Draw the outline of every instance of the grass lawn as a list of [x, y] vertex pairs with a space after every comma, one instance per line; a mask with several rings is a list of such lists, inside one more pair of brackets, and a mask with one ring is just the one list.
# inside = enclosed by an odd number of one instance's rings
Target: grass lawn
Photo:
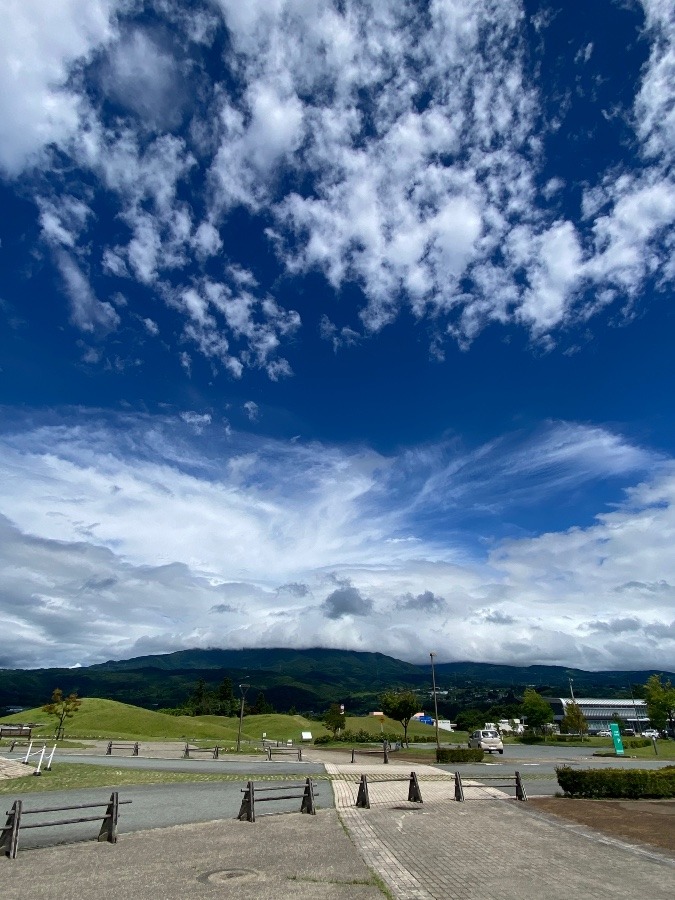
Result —
[[[134, 741], [183, 740], [217, 743], [221, 746], [230, 746], [236, 743], [239, 723], [238, 719], [218, 716], [174, 716], [104, 699], [82, 698], [82, 704], [72, 717], [65, 721], [66, 740], [91, 739]], [[313, 737], [327, 732], [321, 723], [308, 721], [300, 716], [274, 715], [244, 716], [242, 727], [242, 740], [261, 741], [263, 731], [272, 739], [301, 741], [301, 731], [312, 731]], [[5, 717], [5, 722], [32, 722], [45, 724], [34, 733], [39, 740], [48, 740], [54, 734], [54, 719], [38, 708]]]
[[[117, 769], [95, 765], [64, 763], [55, 763], [50, 772], [45, 772], [39, 777], [29, 775], [0, 781], [0, 795], [13, 795], [51, 791], [96, 787], [109, 787], [113, 789], [123, 785], [162, 784], [171, 783], [244, 782], [250, 777], [247, 773], [227, 774], [209, 773], [169, 772], [128, 769]], [[305, 778], [305, 775], [256, 775], [255, 780], [287, 780], [295, 778]], [[313, 780], [325, 778], [321, 775], [312, 775]]]

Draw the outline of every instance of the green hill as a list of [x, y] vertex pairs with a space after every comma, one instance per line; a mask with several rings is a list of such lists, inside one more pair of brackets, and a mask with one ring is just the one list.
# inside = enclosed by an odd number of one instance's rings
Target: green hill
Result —
[[[132, 741], [184, 740], [213, 742], [224, 746], [236, 743], [239, 719], [216, 716], [174, 716], [113, 701], [94, 698], [82, 698], [82, 704], [74, 716], [66, 721], [66, 739], [116, 739]], [[260, 742], [264, 733], [271, 740], [300, 742], [302, 732], [311, 732], [314, 738], [329, 733], [322, 723], [309, 720], [299, 715], [268, 714], [245, 716], [242, 723], [242, 740]], [[365, 730], [373, 735], [373, 740], [378, 741], [382, 728], [388, 732], [402, 733], [401, 724], [386, 718], [382, 726], [378, 717], [347, 717], [347, 728], [353, 731]], [[53, 735], [55, 720], [38, 707], [3, 718], [8, 723], [44, 723], [36, 733], [40, 738]], [[410, 736], [428, 736], [434, 733], [430, 726], [414, 722], [409, 727]]]

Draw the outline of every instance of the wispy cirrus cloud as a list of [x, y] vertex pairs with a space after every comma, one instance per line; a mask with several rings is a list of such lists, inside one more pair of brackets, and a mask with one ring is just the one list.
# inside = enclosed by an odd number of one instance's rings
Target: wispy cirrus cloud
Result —
[[[587, 524], [512, 540], [499, 534], [505, 515], [518, 522], [518, 498], [483, 518], [483, 533], [491, 539], [481, 548], [463, 541], [459, 526], [463, 513], [446, 502], [447, 528], [439, 531], [432, 510], [427, 521], [417, 512], [418, 483], [392, 482], [389, 474], [404, 463], [400, 454], [386, 457], [371, 450], [285, 442], [216, 428], [191, 415], [105, 417], [95, 412], [60, 410], [54, 421], [14, 420], [0, 438], [0, 475], [2, 479], [0, 563], [0, 655], [12, 652], [15, 665], [68, 664], [194, 646], [332, 646], [374, 650], [421, 661], [442, 635], [443, 657], [511, 662], [549, 662], [593, 668], [667, 665], [672, 656], [672, 543], [675, 536], [675, 476], [672, 461], [661, 460], [640, 482], [637, 470], [625, 472], [629, 488], [610, 511], [601, 511]], [[482, 503], [475, 473], [463, 492], [463, 504]], [[595, 449], [598, 474], [603, 445], [609, 473], [615, 470], [612, 442], [604, 441]], [[587, 484], [585, 435], [579, 430], [579, 483]], [[566, 455], [570, 472], [575, 464], [570, 430]], [[448, 481], [439, 480], [437, 492], [452, 490]], [[487, 475], [494, 461], [488, 453], [483, 463]], [[536, 469], [536, 447], [527, 448]], [[560, 489], [552, 475], [551, 498]]]

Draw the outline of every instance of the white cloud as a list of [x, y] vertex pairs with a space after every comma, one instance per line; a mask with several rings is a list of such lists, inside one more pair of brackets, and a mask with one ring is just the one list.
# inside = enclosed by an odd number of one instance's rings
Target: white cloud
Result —
[[[269, 300], [257, 274], [242, 266], [225, 240], [235, 207], [245, 206], [291, 277], [318, 269], [336, 291], [355, 284], [363, 290], [361, 308], [328, 337], [336, 349], [389, 324], [405, 309], [430, 322], [432, 354], [441, 358], [448, 337], [466, 348], [489, 322], [519, 323], [547, 347], [558, 329], [586, 320], [613, 302], [628, 310], [648, 285], [667, 286], [675, 279], [675, 188], [672, 171], [675, 124], [675, 18], [668, 0], [643, 0], [649, 58], [636, 85], [632, 114], [636, 148], [621, 148], [626, 162], [583, 184], [582, 216], [564, 218], [570, 186], [545, 157], [542, 126], [547, 100], [530, 70], [539, 47], [528, 46], [525, 12], [521, 0], [432, 0], [424, 17], [410, 2], [279, 0], [270, 3], [215, 0], [189, 14], [172, 2], [155, 3], [156, 25], [140, 25], [123, 0], [63, 0], [57, 13], [35, 0], [8, 0], [0, 78], [0, 164], [12, 177], [38, 161], [53, 190], [40, 209], [43, 238], [76, 253], [97, 291], [97, 277], [133, 278], [184, 319], [174, 334], [239, 378], [248, 366], [263, 368], [273, 380], [292, 373], [282, 348], [300, 325], [298, 315]], [[177, 297], [210, 281], [233, 293], [199, 322]], [[231, 51], [221, 63], [204, 63], [204, 50], [215, 34], [219, 19], [228, 26]], [[65, 221], [65, 201], [100, 210], [104, 199], [108, 220]], [[579, 48], [578, 65], [590, 73], [597, 57], [590, 42]], [[65, 165], [41, 151], [56, 142]], [[110, 246], [90, 247], [108, 227]], [[236, 283], [235, 272], [250, 272], [250, 283]], [[538, 15], [534, 26], [544, 30], [551, 21]], [[73, 183], [80, 182], [82, 198], [72, 197]], [[266, 319], [253, 321], [253, 307]]]
[[[671, 549], [675, 535], [675, 470], [672, 463], [642, 460], [650, 474], [609, 511], [585, 525], [516, 540], [493, 539], [481, 553], [460, 542], [457, 482], [466, 481], [461, 507], [483, 507], [479, 472], [466, 478], [459, 448], [453, 481], [439, 474], [433, 480], [448, 528], [440, 531], [425, 499], [426, 486], [409, 482], [407, 460], [367, 450], [277, 442], [215, 429], [210, 413], [183, 411], [184, 428], [173, 419], [122, 417], [111, 423], [81, 409], [76, 415], [60, 410], [60, 425], [16, 424], [1, 437], [0, 564], [0, 655], [32, 665], [81, 662], [188, 646], [336, 646], [379, 651], [421, 661], [442, 636], [443, 657], [519, 663], [545, 662], [594, 668], [670, 666], [675, 640], [671, 627], [675, 572]], [[550, 437], [520, 448], [505, 444], [500, 467], [517, 481], [538, 480], [542, 505], [573, 485], [587, 484], [590, 457], [597, 474], [630, 468], [630, 447], [607, 432], [605, 442], [571, 426], [564, 441]], [[523, 498], [503, 497], [482, 528], [496, 530]], [[564, 458], [568, 473], [563, 484], [554, 465], [543, 479], [537, 457]], [[427, 447], [427, 467], [444, 467], [443, 448]], [[635, 619], [634, 637], [626, 644], [620, 623]], [[486, 447], [482, 473], [489, 473], [495, 461], [494, 450]]]
[[250, 421], [254, 422], [258, 420], [260, 416], [259, 408], [258, 404], [253, 401], [247, 401], [243, 404], [243, 408], [246, 414]]
[[106, 301], [100, 301], [95, 295], [86, 277], [70, 254], [60, 251], [55, 254], [57, 265], [64, 281], [65, 289], [70, 301], [71, 315], [71, 320], [76, 327], [85, 332], [96, 332], [103, 335], [116, 329], [120, 322], [120, 318], [112, 305]]
[[114, 14], [120, 5], [119, 0], [62, 0], [57, 4], [45, 3], [40, 0], [5, 0], [0, 8], [0, 166], [10, 175], [17, 175], [25, 166], [38, 161], [40, 152], [52, 142], [64, 146], [80, 126], [83, 103], [82, 95], [68, 82], [72, 67], [78, 62], [88, 59], [98, 48], [112, 40], [115, 33]]

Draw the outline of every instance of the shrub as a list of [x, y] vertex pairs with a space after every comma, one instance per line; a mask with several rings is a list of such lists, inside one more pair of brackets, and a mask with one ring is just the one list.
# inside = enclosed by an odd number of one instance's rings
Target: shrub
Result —
[[528, 744], [535, 744], [544, 742], [544, 738], [542, 735], [532, 734], [526, 734], [517, 738], [519, 743]]
[[623, 741], [624, 745], [629, 748], [635, 749], [638, 748], [651, 746], [652, 744], [651, 740], [647, 738], [636, 738]]
[[482, 762], [484, 755], [484, 751], [480, 749], [458, 748], [439, 748], [436, 754], [436, 761], [439, 763], [457, 763]]
[[655, 770], [599, 769], [578, 770], [567, 767], [556, 767], [557, 780], [566, 795], [578, 797], [597, 798], [629, 799], [652, 798], [675, 798], [675, 767], [670, 766]]
[[332, 736], [328, 734], [324, 734], [326, 735], [321, 735], [315, 738], [313, 742], [316, 745], [328, 744], [333, 740]]

